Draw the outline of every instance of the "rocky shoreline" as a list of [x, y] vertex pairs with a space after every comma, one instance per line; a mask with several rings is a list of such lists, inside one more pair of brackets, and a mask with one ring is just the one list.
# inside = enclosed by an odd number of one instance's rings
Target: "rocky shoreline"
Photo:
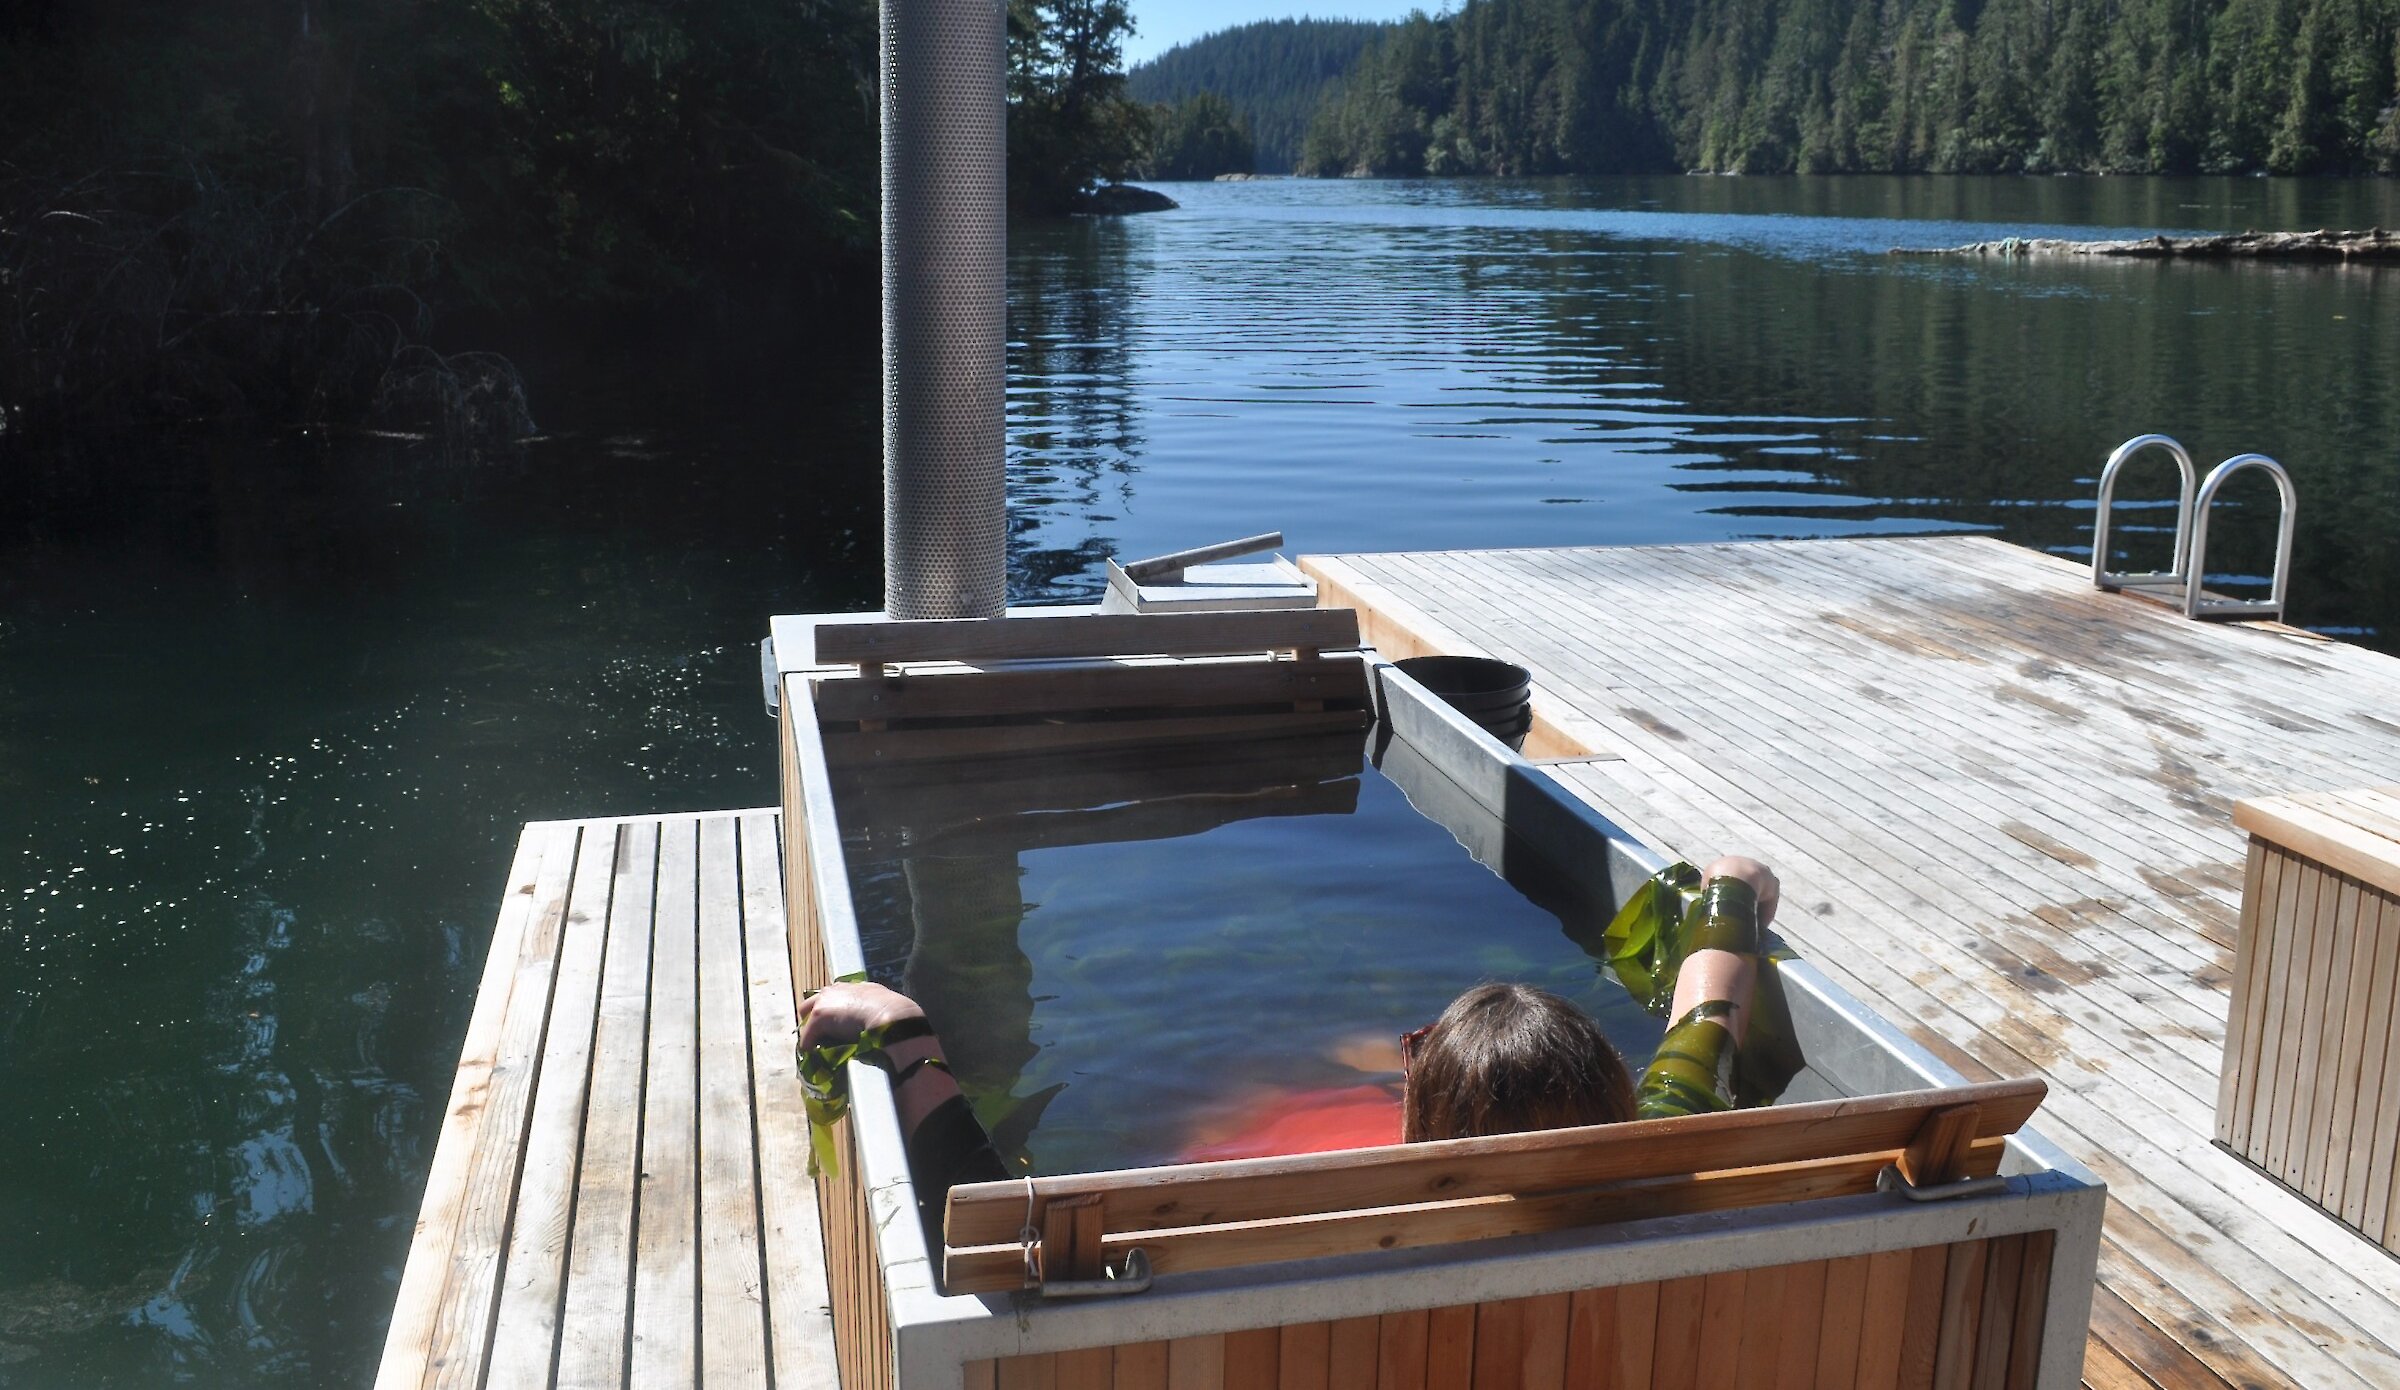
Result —
[[2377, 227], [2366, 231], [2246, 232], [2200, 237], [2153, 237], [2127, 240], [2075, 240], [2014, 237], [1945, 248], [1894, 248], [1888, 253], [1897, 256], [1984, 257], [2008, 259], [2039, 259], [2067, 257], [2222, 260], [2243, 259], [2280, 261], [2400, 264], [2400, 237]]

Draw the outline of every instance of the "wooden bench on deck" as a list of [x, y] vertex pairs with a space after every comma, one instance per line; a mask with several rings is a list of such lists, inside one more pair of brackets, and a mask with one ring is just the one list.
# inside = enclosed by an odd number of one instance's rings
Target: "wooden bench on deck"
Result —
[[[2024, 1126], [2046, 1091], [2039, 1081], [1993, 1083], [1582, 1129], [964, 1186], [950, 1192], [945, 1227], [945, 1284], [951, 1294], [1016, 1291], [1031, 1263], [1045, 1279], [1094, 1280], [1138, 1247], [1159, 1275], [1465, 1241], [1866, 1193], [1892, 1165], [1921, 1190], [1996, 1173], [2008, 1135]], [[1223, 1386], [1340, 1382], [1381, 1386], [1567, 1384], [2032, 1386], [2038, 1368], [2053, 1244], [2048, 1230], [1697, 1277], [1614, 1284], [1596, 1259], [1593, 1288], [1548, 1298], [1508, 1299], [1190, 1339], [1011, 1357], [970, 1369], [968, 1385], [1051, 1384], [1127, 1388], [1159, 1382], [1147, 1363], [1196, 1358], [1221, 1365]], [[1018, 1232], [1028, 1225], [1042, 1233], [1029, 1258]], [[1427, 1371], [1449, 1357], [1456, 1375]]]

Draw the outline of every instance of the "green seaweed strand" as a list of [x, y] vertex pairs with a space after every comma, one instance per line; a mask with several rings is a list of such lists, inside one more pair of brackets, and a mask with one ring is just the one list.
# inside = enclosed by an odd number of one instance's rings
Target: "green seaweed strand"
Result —
[[[809, 1176], [837, 1176], [839, 1144], [834, 1128], [848, 1113], [850, 1100], [848, 1062], [882, 1055], [885, 1028], [867, 1028], [850, 1043], [834, 1045], [822, 1044], [797, 1049], [796, 1060], [810, 1132]], [[860, 983], [869, 978], [864, 971], [840, 976], [834, 983]], [[811, 990], [803, 997], [813, 997], [816, 991]]]
[[1685, 953], [1683, 924], [1699, 899], [1702, 882], [1700, 871], [1687, 862], [1678, 861], [1649, 877], [1631, 894], [1604, 932], [1602, 946], [1611, 971], [1646, 1010], [1660, 1014], [1671, 1004], [1676, 976]]

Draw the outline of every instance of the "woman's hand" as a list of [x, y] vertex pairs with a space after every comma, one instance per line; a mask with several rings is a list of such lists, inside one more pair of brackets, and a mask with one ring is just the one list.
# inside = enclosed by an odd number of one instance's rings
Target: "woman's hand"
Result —
[[1703, 872], [1703, 882], [1720, 877], [1736, 878], [1748, 884], [1755, 892], [1758, 904], [1758, 924], [1762, 932], [1771, 924], [1779, 898], [1779, 880], [1772, 870], [1762, 862], [1744, 856], [1726, 855], [1712, 861]]
[[902, 1019], [924, 1019], [923, 1010], [909, 997], [875, 983], [835, 983], [800, 1001], [799, 1008], [803, 1028], [798, 1044], [803, 1051], [820, 1045], [839, 1046], [852, 1043], [870, 1029], [886, 1028]]

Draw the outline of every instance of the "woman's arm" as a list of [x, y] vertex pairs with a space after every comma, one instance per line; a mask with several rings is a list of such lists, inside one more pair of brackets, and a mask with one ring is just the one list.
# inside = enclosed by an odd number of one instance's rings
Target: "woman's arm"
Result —
[[[1756, 953], [1704, 948], [1690, 953], [1681, 964], [1669, 1019], [1682, 1020], [1700, 1003], [1722, 1000], [1733, 1006], [1726, 1025], [1737, 1045], [1745, 1035], [1748, 1013], [1756, 982]], [[1722, 877], [1740, 879], [1757, 894], [1757, 929], [1763, 933], [1771, 922], [1779, 899], [1779, 882], [1772, 870], [1759, 861], [1739, 856], [1723, 856], [1709, 864], [1703, 874], [1704, 882]]]
[[942, 1045], [919, 1006], [905, 995], [873, 983], [838, 983], [802, 1000], [800, 1049], [852, 1043], [873, 1029], [895, 1035], [882, 1048], [930, 1250], [939, 1252], [947, 1193], [952, 1186], [1012, 1177], [942, 1060]]

